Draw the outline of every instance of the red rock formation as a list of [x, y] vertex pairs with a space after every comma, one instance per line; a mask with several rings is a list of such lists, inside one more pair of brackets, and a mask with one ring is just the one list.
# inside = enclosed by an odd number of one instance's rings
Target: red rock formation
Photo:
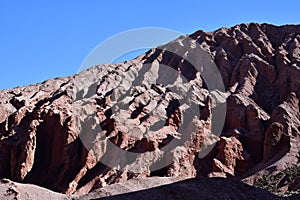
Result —
[[[184, 36], [166, 45], [150, 51], [131, 61], [117, 64], [96, 66], [73, 76], [49, 80], [39, 84], [0, 91], [0, 177], [22, 182], [33, 183], [57, 191], [67, 193], [86, 193], [97, 188], [131, 179], [135, 177], [164, 176], [192, 177], [199, 176], [235, 176], [242, 178], [254, 176], [264, 169], [270, 172], [298, 164], [299, 149], [300, 121], [299, 103], [300, 95], [300, 26], [292, 25], [277, 27], [270, 24], [241, 24], [231, 28], [223, 28], [211, 33], [199, 31], [189, 36]], [[214, 94], [208, 92], [208, 85], [199, 77], [191, 63], [183, 61], [181, 57], [164, 49], [170, 48], [174, 51], [183, 53], [184, 59], [197, 58], [198, 54], [193, 52], [196, 41], [215, 62], [224, 81], [225, 89]], [[214, 117], [214, 104], [220, 104], [226, 100], [227, 104], [227, 113], [221, 137], [214, 136]], [[114, 151], [109, 148], [110, 143], [126, 151], [140, 153], [129, 161], [124, 152]], [[169, 73], [159, 73], [162, 64], [174, 69]], [[203, 158], [197, 156], [206, 148], [211, 152]], [[184, 99], [183, 94], [190, 94], [183, 104], [179, 99]], [[197, 118], [188, 118], [187, 113], [196, 116], [201, 115]], [[162, 151], [164, 147], [168, 148], [172, 144], [173, 149]], [[189, 83], [192, 89], [190, 91], [185, 83]], [[144, 78], [138, 78], [139, 72]], [[217, 142], [215, 149], [211, 146]], [[179, 80], [178, 75], [185, 78]], [[206, 73], [213, 75], [213, 71]], [[204, 64], [198, 61], [197, 65]], [[156, 81], [164, 83], [159, 85]]]

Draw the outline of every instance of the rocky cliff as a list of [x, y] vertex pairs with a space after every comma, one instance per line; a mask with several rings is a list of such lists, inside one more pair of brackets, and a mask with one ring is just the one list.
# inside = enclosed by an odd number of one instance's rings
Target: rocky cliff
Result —
[[[85, 194], [99, 188], [131, 179], [158, 176], [190, 178], [197, 177], [225, 177], [239, 179], [253, 186], [264, 177], [276, 174], [299, 165], [300, 125], [300, 26], [294, 25], [278, 26], [251, 23], [238, 25], [231, 28], [223, 28], [209, 33], [198, 31], [190, 35], [183, 36], [167, 44], [151, 50], [133, 60], [121, 63], [95, 66], [72, 76], [48, 80], [42, 83], [0, 91], [0, 178], [8, 178], [15, 181], [35, 184], [59, 192], [71, 194]], [[295, 175], [293, 180], [285, 181], [281, 178], [276, 186], [276, 192], [300, 189], [292, 186], [297, 179]], [[222, 77], [222, 81], [216, 77], [216, 73]], [[219, 73], [213, 70], [215, 66]]]

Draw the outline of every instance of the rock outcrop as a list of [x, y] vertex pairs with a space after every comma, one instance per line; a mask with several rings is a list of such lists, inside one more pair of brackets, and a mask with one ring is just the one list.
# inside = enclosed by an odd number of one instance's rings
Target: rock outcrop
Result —
[[[107, 186], [101, 189], [98, 189], [91, 193], [80, 197], [79, 200], [97, 199], [110, 200], [128, 200], [143, 199], [147, 200], [164, 199], [168, 200], [179, 199], [187, 199], [196, 200], [207, 199], [214, 200], [223, 199], [240, 200], [257, 199], [274, 200], [285, 199], [274, 195], [266, 191], [232, 180], [221, 178], [211, 178], [193, 179], [178, 181], [168, 184], [156, 185], [156, 187], [148, 187], [148, 189], [143, 189], [143, 186], [148, 186], [159, 182], [154, 176], [153, 178], [138, 180], [130, 180], [128, 185], [120, 183], [118, 184]], [[160, 178], [165, 180], [159, 180], [162, 182], [167, 182], [167, 178]], [[139, 184], [134, 184], [134, 181], [139, 182]], [[235, 192], [237, 191], [244, 191], [242, 192]]]
[[[149, 177], [151, 178], [132, 179], [125, 182], [109, 185], [95, 190], [89, 194], [81, 195], [73, 195], [61, 194], [53, 192], [44, 188], [29, 184], [22, 184], [13, 182], [9, 180], [5, 179], [0, 182], [0, 199], [15, 200], [49, 199], [68, 200], [113, 199], [128, 199], [132, 200], [139, 199], [145, 199], [149, 200], [160, 199], [189, 199], [193, 200], [206, 199], [222, 199], [243, 200], [254, 199], [275, 200], [284, 199], [289, 200], [289, 198], [281, 198], [266, 191], [236, 181], [228, 180], [230, 179], [214, 178], [210, 179], [206, 178], [200, 179], [180, 180], [180, 178], [160, 177]], [[243, 191], [243, 193], [237, 192], [235, 191]]]
[[30, 200], [35, 199], [33, 200], [43, 199], [47, 199], [66, 200], [70, 200], [76, 198], [76, 196], [71, 197], [71, 196], [64, 194], [56, 193], [47, 189], [35, 185], [29, 184], [23, 184], [14, 182], [7, 179], [3, 179], [0, 183], [0, 199], [11, 200]]
[[[180, 177], [187, 178], [209, 176], [233, 177], [251, 184], [262, 175], [274, 173], [299, 164], [300, 134], [300, 26], [292, 25], [278, 26], [251, 23], [238, 25], [231, 28], [223, 28], [210, 33], [198, 31], [188, 36], [183, 36], [167, 44], [151, 50], [133, 60], [121, 63], [95, 66], [72, 76], [48, 80], [42, 83], [0, 91], [0, 178], [8, 178], [19, 182], [35, 184], [59, 192], [70, 194], [85, 194], [105, 186], [135, 178], [142, 178], [154, 176]], [[206, 65], [214, 60], [223, 80], [222, 84], [216, 80], [213, 84], [218, 90], [212, 90], [203, 76], [210, 77], [216, 73], [210, 67], [208, 71], [200, 71], [202, 65]], [[226, 111], [224, 126], [220, 109]], [[195, 51], [198, 44], [205, 53]], [[216, 126], [223, 127], [219, 135]], [[221, 84], [223, 91], [218, 89]]]

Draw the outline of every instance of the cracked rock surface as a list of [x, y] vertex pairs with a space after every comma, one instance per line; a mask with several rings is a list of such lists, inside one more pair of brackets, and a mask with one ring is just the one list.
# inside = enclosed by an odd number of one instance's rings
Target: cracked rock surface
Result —
[[[113, 184], [122, 183], [134, 178], [141, 180], [148, 177], [176, 177], [180, 179], [199, 177], [225, 177], [241, 180], [251, 185], [258, 179], [265, 175], [279, 172], [290, 167], [299, 165], [300, 131], [300, 26], [296, 25], [277, 26], [251, 23], [238, 25], [231, 28], [222, 28], [213, 32], [198, 31], [188, 36], [183, 36], [169, 43], [153, 49], [134, 59], [123, 63], [94, 66], [73, 76], [52, 79], [38, 84], [0, 91], [0, 178], [7, 178], [18, 182], [35, 184], [54, 191], [67, 194], [82, 195]], [[224, 90], [211, 92], [202, 75], [207, 72], [196, 71], [204, 64], [200, 58], [204, 55], [195, 52], [195, 43], [206, 52], [205, 56], [214, 62], [220, 73], [223, 83], [216, 81], [215, 86], [222, 85]], [[226, 109], [223, 122], [214, 120], [218, 109]], [[220, 134], [215, 128], [219, 122], [222, 128]], [[289, 185], [283, 185], [279, 190], [285, 192]], [[208, 75], [214, 75], [213, 71], [208, 71]], [[205, 156], [198, 156], [206, 150]]]

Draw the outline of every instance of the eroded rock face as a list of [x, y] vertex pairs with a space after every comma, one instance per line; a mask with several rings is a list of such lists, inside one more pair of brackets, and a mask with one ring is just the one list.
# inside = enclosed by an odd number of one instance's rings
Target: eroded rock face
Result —
[[[73, 76], [49, 80], [39, 84], [0, 91], [0, 177], [22, 182], [33, 183], [60, 192], [72, 194], [83, 194], [104, 186], [134, 178], [140, 178], [152, 176], [173, 176], [180, 177], [215, 176], [244, 178], [251, 176], [253, 181], [262, 169], [273, 167], [268, 173], [298, 164], [299, 151], [300, 119], [299, 105], [300, 93], [300, 26], [284, 26], [280, 27], [264, 24], [244, 24], [229, 28], [223, 28], [211, 33], [199, 31], [189, 36], [184, 36], [161, 47], [150, 51], [131, 61], [117, 64], [96, 66]], [[203, 48], [216, 64], [223, 79], [225, 90], [212, 94], [194, 66], [184, 60], [173, 52], [184, 52], [184, 59], [198, 57], [193, 51], [196, 43]], [[223, 104], [226, 99], [227, 104], [225, 124], [221, 136], [216, 136], [214, 120], [214, 106]], [[166, 65], [173, 69], [168, 73], [159, 73]], [[129, 162], [125, 152], [136, 153]], [[205, 149], [211, 150], [203, 157], [197, 156]], [[126, 151], [110, 150], [110, 144]], [[164, 147], [168, 148], [171, 143], [173, 148], [162, 150]], [[166, 51], [171, 46], [173, 53]], [[199, 66], [204, 63], [196, 62]]]

